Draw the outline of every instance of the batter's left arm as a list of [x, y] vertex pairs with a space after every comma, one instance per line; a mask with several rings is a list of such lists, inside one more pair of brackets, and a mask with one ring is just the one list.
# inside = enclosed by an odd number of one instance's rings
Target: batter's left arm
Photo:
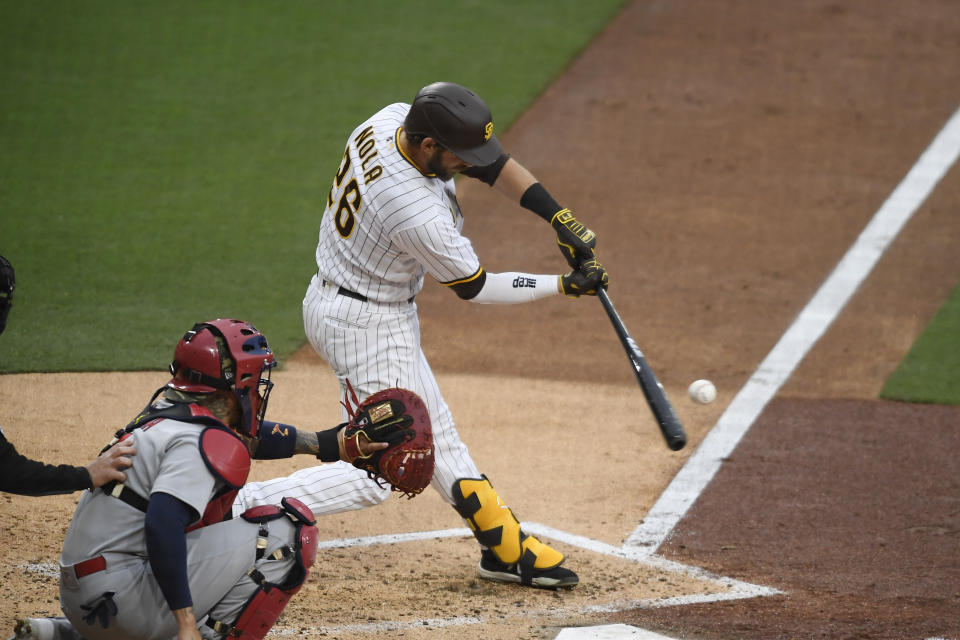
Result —
[[595, 258], [596, 234], [578, 221], [569, 209], [561, 206], [556, 201], [531, 172], [513, 158], [508, 158], [502, 166], [492, 185], [502, 194], [549, 222], [556, 232], [558, 246], [569, 265], [576, 270], [584, 262]]

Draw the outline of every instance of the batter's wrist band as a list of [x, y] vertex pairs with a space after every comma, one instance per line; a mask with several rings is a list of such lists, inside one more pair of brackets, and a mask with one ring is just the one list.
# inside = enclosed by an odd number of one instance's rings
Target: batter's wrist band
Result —
[[530, 186], [523, 194], [520, 201], [521, 206], [535, 213], [548, 222], [551, 222], [557, 212], [563, 210], [562, 206], [558, 204], [542, 185], [538, 182]]

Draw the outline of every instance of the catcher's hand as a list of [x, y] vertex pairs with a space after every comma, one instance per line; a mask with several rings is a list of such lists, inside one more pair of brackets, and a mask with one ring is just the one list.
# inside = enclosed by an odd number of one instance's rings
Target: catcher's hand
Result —
[[583, 263], [580, 267], [575, 269], [569, 273], [560, 277], [560, 286], [562, 293], [570, 297], [578, 297], [582, 295], [597, 295], [599, 289], [608, 287], [609, 277], [605, 269], [597, 259], [593, 258]]
[[582, 264], [595, 257], [594, 250], [596, 243], [596, 235], [584, 225], [577, 220], [569, 209], [562, 209], [553, 216], [551, 223], [557, 234], [558, 247], [571, 268], [576, 269]]
[[372, 395], [353, 410], [348, 407], [352, 419], [338, 433], [342, 459], [365, 471], [382, 486], [381, 480], [386, 481], [394, 491], [402, 492], [411, 498], [423, 491], [432, 479], [434, 466], [432, 429], [426, 406], [418, 395], [406, 389], [389, 388]]

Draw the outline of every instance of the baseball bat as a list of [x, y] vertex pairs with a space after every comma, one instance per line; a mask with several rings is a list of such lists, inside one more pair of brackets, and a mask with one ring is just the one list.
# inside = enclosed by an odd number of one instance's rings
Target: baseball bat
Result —
[[686, 446], [687, 438], [685, 432], [661, 384], [616, 311], [605, 289], [600, 289], [598, 296], [610, 320], [633, 367], [636, 378], [650, 407], [668, 447], [675, 452]]

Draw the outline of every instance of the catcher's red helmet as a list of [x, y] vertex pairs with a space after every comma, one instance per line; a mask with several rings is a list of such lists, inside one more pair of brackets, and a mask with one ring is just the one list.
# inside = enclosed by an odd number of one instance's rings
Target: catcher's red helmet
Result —
[[195, 324], [177, 344], [170, 370], [174, 377], [167, 383], [168, 387], [191, 393], [207, 393], [219, 390], [233, 390], [239, 401], [242, 413], [240, 429], [255, 436], [263, 419], [272, 385], [270, 373], [277, 363], [265, 337], [252, 325], [244, 321], [232, 319], [217, 319]]

